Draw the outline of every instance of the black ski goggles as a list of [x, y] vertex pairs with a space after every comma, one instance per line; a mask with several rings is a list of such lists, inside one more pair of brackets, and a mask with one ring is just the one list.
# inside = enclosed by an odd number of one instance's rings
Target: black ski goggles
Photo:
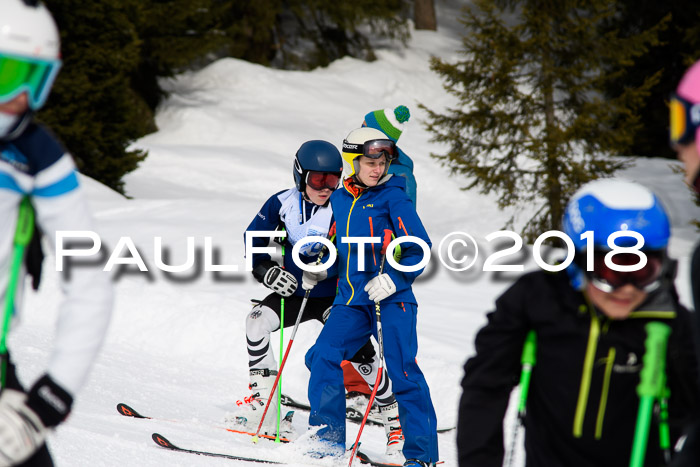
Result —
[[[617, 271], [610, 268], [606, 265], [604, 259], [608, 251], [595, 251], [593, 259], [593, 271], [586, 271], [587, 276], [593, 286], [604, 292], [608, 293], [629, 284], [644, 292], [651, 292], [660, 286], [666, 262], [666, 254], [662, 251], [643, 251], [647, 258], [646, 265], [634, 271]], [[612, 256], [611, 261], [618, 266], [629, 266], [638, 264], [640, 259], [635, 253], [621, 253]]]
[[695, 140], [696, 131], [700, 124], [700, 104], [694, 104], [676, 94], [672, 94], [670, 98], [669, 107], [669, 141], [671, 146], [678, 144], [683, 145], [687, 144]]
[[306, 185], [315, 190], [329, 189], [333, 191], [337, 188], [340, 180], [340, 173], [333, 173], [309, 171], [306, 177]]
[[393, 160], [398, 157], [398, 150], [394, 141], [387, 139], [376, 139], [372, 140], [369, 140], [361, 144], [350, 143], [346, 140], [343, 141], [343, 152], [358, 154], [374, 159], [379, 159], [382, 155], [386, 156], [387, 162]]

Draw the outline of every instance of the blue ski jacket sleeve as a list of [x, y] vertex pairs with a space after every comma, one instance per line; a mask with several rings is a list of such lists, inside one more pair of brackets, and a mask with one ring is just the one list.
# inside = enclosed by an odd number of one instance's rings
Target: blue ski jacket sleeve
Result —
[[405, 182], [405, 190], [415, 209], [417, 206], [417, 183], [413, 172], [414, 164], [410, 157], [398, 147], [399, 157], [391, 163], [388, 173], [402, 177]]

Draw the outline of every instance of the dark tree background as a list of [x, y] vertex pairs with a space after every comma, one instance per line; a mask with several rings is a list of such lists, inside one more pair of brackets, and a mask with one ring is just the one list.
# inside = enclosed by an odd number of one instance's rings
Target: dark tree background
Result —
[[[64, 65], [47, 105], [39, 114], [39, 119], [50, 125], [76, 158], [83, 172], [117, 190], [123, 190], [122, 176], [135, 169], [147, 154], [127, 148], [138, 138], [156, 130], [154, 112], [165, 95], [158, 78], [172, 76], [182, 71], [198, 69], [221, 57], [233, 57], [273, 67], [306, 70], [325, 65], [346, 55], [367, 60], [373, 60], [372, 38], [405, 41], [409, 35], [408, 18], [413, 17], [417, 28], [431, 27], [434, 0], [203, 0], [94, 0], [86, 3], [73, 0], [45, 0], [61, 30]], [[635, 116], [640, 126], [634, 130], [630, 155], [672, 156], [666, 144], [667, 109], [663, 103], [688, 65], [700, 56], [700, 15], [694, 1], [619, 0], [608, 27], [623, 36], [632, 37], [653, 27], [663, 18], [671, 18], [659, 33], [660, 45], [652, 45], [623, 73], [608, 82], [602, 92], [607, 99], [613, 99], [628, 87], [637, 88], [654, 76], [660, 77], [642, 100]], [[546, 7], [557, 2], [543, 2], [542, 16], [547, 15]], [[509, 0], [493, 0], [497, 4], [518, 4]]]
[[322, 0], [98, 0], [83, 2], [75, 0], [45, 0], [61, 31], [63, 67], [46, 107], [38, 115], [39, 119], [50, 126], [75, 157], [81, 171], [114, 189], [123, 192], [122, 176], [136, 168], [148, 154], [128, 148], [138, 138], [156, 130], [153, 113], [165, 95], [158, 80], [186, 70], [198, 69], [219, 58], [233, 57], [280, 68], [311, 69], [347, 55], [369, 60], [374, 59], [370, 36], [403, 40], [408, 37], [407, 19], [410, 8], [409, 0], [341, 0], [333, 2]]
[[478, 188], [481, 193], [496, 193], [500, 207], [535, 207], [534, 217], [527, 219], [523, 234], [531, 241], [543, 231], [558, 229], [568, 197], [581, 185], [592, 179], [609, 176], [624, 165], [624, 161], [607, 156], [621, 154], [630, 146], [640, 126], [637, 110], [659, 78], [660, 72], [645, 75], [636, 86], [627, 85], [616, 93], [608, 92], [610, 83], [630, 74], [629, 69], [636, 59], [658, 43], [659, 32], [667, 20], [662, 19], [649, 28], [625, 35], [615, 27], [618, 12], [615, 0], [559, 0], [555, 2], [536, 0], [473, 0], [471, 7], [465, 8], [461, 59], [454, 64], [433, 58], [432, 69], [442, 76], [446, 90], [456, 97], [457, 103], [441, 114], [428, 109], [427, 129], [433, 133], [433, 140], [448, 145], [446, 154], [431, 154], [457, 173], [466, 175], [465, 188]]
[[652, 87], [639, 108], [640, 128], [635, 132], [632, 144], [628, 149], [628, 154], [642, 156], [675, 158], [675, 154], [668, 145], [668, 98], [687, 68], [700, 58], [700, 12], [697, 1], [675, 0], [671, 2], [662, 2], [651, 0], [618, 0], [620, 12], [611, 26], [620, 30], [623, 35], [632, 35], [652, 27], [663, 18], [669, 18], [664, 28], [659, 31], [659, 45], [650, 48], [641, 56], [636, 59], [634, 64], [627, 72], [611, 82], [608, 87], [608, 95], [615, 95], [628, 86], [638, 86], [649, 76], [660, 72], [658, 83]]

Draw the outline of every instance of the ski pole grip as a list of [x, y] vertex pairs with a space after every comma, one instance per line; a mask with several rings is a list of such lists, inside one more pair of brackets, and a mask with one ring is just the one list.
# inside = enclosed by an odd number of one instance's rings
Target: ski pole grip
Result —
[[637, 394], [641, 397], [645, 396], [658, 397], [663, 395], [665, 380], [665, 374], [667, 343], [671, 330], [668, 325], [658, 322], [650, 322], [644, 326], [647, 332], [647, 337], [645, 341], [645, 353], [643, 359], [643, 367], [640, 373], [640, 382], [637, 388]]
[[536, 362], [536, 334], [534, 330], [528, 332], [523, 348], [521, 359], [521, 363], [524, 365], [534, 366]]
[[388, 229], [384, 229], [382, 244], [381, 250], [381, 254], [385, 256], [388, 246], [392, 240], [393, 233], [392, 231]]
[[520, 394], [518, 404], [518, 412], [521, 416], [525, 414], [525, 410], [527, 401], [532, 370], [536, 362], [536, 334], [534, 330], [530, 330], [527, 334], [522, 353], [521, 358], [522, 369], [520, 379]]
[[20, 204], [17, 225], [15, 232], [14, 241], [15, 245], [23, 246], [27, 246], [31, 240], [34, 229], [34, 212], [28, 197], [22, 199]]
[[645, 343], [645, 353], [643, 359], [643, 367], [640, 373], [640, 382], [636, 389], [640, 400], [629, 467], [643, 467], [646, 452], [653, 408], [656, 399], [664, 395], [665, 377], [665, 368], [667, 341], [671, 331], [670, 326], [657, 322], [651, 322], [645, 325], [647, 336]]

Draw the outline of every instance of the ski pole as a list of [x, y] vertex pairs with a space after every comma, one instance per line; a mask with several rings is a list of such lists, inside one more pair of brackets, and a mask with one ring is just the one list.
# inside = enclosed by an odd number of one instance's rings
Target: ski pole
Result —
[[630, 467], [643, 467], [647, 445], [653, 407], [656, 399], [662, 396], [665, 384], [665, 370], [667, 343], [671, 331], [668, 325], [657, 322], [651, 322], [645, 325], [647, 336], [645, 343], [645, 353], [643, 359], [643, 367], [640, 373], [640, 382], [637, 388], [637, 393], [640, 397], [640, 401], [630, 463]]
[[668, 399], [670, 396], [670, 390], [664, 383], [664, 387], [662, 391], [662, 395], [659, 399], [659, 433], [660, 447], [663, 453], [665, 465], [670, 465], [671, 461], [671, 446], [669, 422]]
[[0, 356], [1, 362], [0, 369], [1, 373], [0, 378], [0, 388], [4, 388], [6, 381], [8, 357], [6, 341], [9, 327], [9, 323], [14, 310], [14, 301], [22, 262], [25, 250], [31, 239], [34, 229], [34, 212], [28, 197], [24, 197], [20, 203], [17, 224], [14, 237], [14, 242], [13, 254], [8, 285], [5, 297], [5, 304], [3, 313], [2, 332], [0, 336]]
[[534, 330], [530, 330], [526, 337], [521, 357], [521, 363], [522, 367], [519, 385], [520, 391], [517, 412], [517, 416], [514, 427], [507, 459], [504, 465], [510, 467], [513, 465], [518, 434], [520, 428], [523, 424], [526, 413], [526, 407], [532, 370], [536, 363], [536, 334]]
[[[277, 400], [276, 432], [275, 443], [280, 443], [280, 426], [281, 402], [282, 384], [280, 378], [279, 383], [279, 388]], [[285, 297], [282, 297], [280, 307], [280, 355], [282, 355], [284, 344], [284, 323], [285, 301]], [[284, 242], [281, 246], [282, 266], [284, 269], [285, 247]], [[268, 403], [274, 393], [274, 388], [273, 391], [268, 399]], [[282, 361], [278, 372], [278, 376], [281, 372], [281, 369]]]
[[[369, 399], [368, 404], [355, 441], [348, 465], [351, 467], [359, 444], [362, 433], [372, 407], [377, 391], [379, 387], [384, 370], [385, 363], [384, 356], [383, 335], [382, 331], [380, 302], [375, 302], [375, 311], [377, 319], [377, 338], [379, 350], [379, 366], [377, 375], [373, 389]], [[392, 232], [385, 228], [382, 250], [382, 258], [380, 264], [379, 276], [383, 273], [386, 257], [386, 249], [391, 239]]]
[[[253, 438], [254, 443], [258, 442], [258, 436], [264, 421], [267, 412], [269, 408], [270, 402], [279, 382], [285, 364], [291, 348], [299, 325], [309, 297], [311, 289], [307, 289], [305, 293], [291, 336], [282, 360], [280, 366], [277, 376], [274, 382], [259, 424]], [[324, 249], [322, 249], [315, 264], [320, 265], [323, 256]], [[283, 322], [279, 325], [283, 328]]]

